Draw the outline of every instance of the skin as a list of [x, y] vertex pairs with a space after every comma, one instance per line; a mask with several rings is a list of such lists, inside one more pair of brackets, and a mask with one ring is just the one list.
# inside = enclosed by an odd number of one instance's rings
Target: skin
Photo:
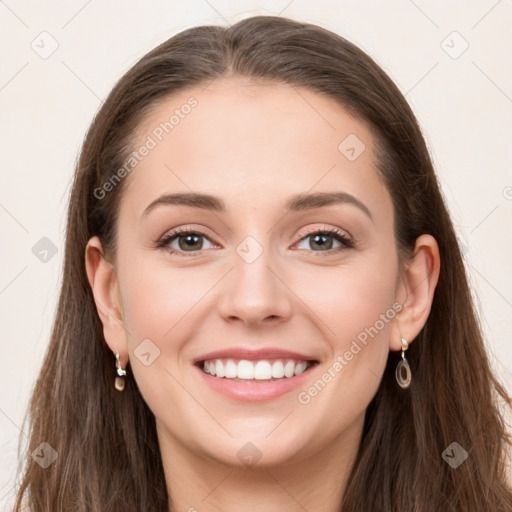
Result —
[[[180, 92], [158, 105], [139, 128], [135, 149], [173, 111], [194, 95], [199, 104], [142, 160], [126, 179], [118, 222], [118, 244], [115, 258], [105, 255], [98, 237], [91, 238], [86, 249], [86, 267], [107, 343], [114, 353], [119, 351], [124, 368], [130, 359], [131, 370], [143, 396], [155, 416], [168, 489], [174, 511], [253, 511], [256, 502], [259, 509], [291, 512], [307, 510], [337, 511], [360, 443], [365, 411], [379, 387], [389, 350], [401, 350], [400, 336], [412, 343], [427, 319], [439, 273], [439, 250], [433, 237], [421, 235], [410, 259], [400, 264], [393, 229], [392, 198], [378, 175], [370, 131], [334, 101], [308, 89], [231, 77], [216, 81], [204, 89], [199, 87]], [[204, 385], [191, 360], [211, 351], [239, 345], [254, 348], [274, 346], [304, 353], [321, 362], [305, 386], [267, 402], [241, 403], [221, 395]], [[307, 405], [296, 398], [349, 349], [354, 339], [396, 303], [408, 305], [386, 324]], [[293, 194], [336, 191], [350, 193], [367, 206], [372, 218], [351, 203], [336, 204], [285, 215], [284, 203]], [[161, 194], [191, 191], [216, 195], [226, 203], [226, 213], [213, 212], [186, 206], [159, 206], [143, 217], [144, 209]], [[158, 238], [181, 225], [205, 232], [192, 256], [180, 256], [153, 245]], [[329, 254], [304, 233], [335, 227], [355, 241], [355, 247], [336, 250], [342, 244], [327, 236]], [[355, 134], [367, 147], [355, 161], [349, 161], [337, 148], [349, 134]], [[235, 250], [248, 235], [255, 238], [263, 251], [250, 265]], [[134, 354], [134, 349], [147, 338], [160, 350], [160, 355], [147, 367]], [[256, 446], [262, 457], [251, 468], [237, 457], [237, 452], [249, 442]], [[172, 247], [179, 251], [179, 238], [175, 238]]]

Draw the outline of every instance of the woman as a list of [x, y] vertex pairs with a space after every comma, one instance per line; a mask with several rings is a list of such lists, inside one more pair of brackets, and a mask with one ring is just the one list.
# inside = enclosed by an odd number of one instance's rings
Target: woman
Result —
[[309, 510], [334, 511], [511, 511], [512, 493], [505, 476], [507, 436], [498, 400], [510, 405], [510, 397], [492, 373], [473, 306], [460, 250], [416, 119], [398, 89], [374, 61], [348, 41], [322, 28], [277, 17], [252, 17], [226, 28], [211, 26], [193, 28], [176, 35], [146, 55], [116, 85], [93, 122], [82, 148], [70, 201], [63, 284], [51, 342], [30, 405], [31, 436], [16, 510], [47, 511]]

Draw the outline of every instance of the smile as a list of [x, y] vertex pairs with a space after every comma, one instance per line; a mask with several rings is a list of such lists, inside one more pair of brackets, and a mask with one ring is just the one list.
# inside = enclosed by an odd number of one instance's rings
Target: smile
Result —
[[265, 401], [276, 398], [291, 391], [297, 386], [302, 385], [317, 365], [318, 361], [309, 361], [288, 359], [260, 360], [213, 359], [213, 360], [198, 361], [195, 365], [202, 378], [211, 389], [230, 398], [241, 401]]
[[286, 359], [266, 360], [251, 361], [244, 359], [239, 360], [231, 359], [216, 359], [214, 360], [208, 360], [203, 362], [203, 368], [204, 372], [220, 378], [250, 380], [266, 380], [288, 378], [301, 374], [315, 362], [309, 361]]

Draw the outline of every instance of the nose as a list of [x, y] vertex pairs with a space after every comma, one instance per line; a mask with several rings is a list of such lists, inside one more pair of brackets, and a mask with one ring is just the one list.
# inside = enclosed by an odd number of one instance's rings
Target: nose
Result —
[[229, 272], [224, 281], [222, 291], [218, 303], [218, 308], [222, 317], [229, 323], [239, 323], [249, 326], [256, 326], [260, 324], [277, 324], [285, 321], [291, 316], [293, 294], [286, 284], [286, 280], [279, 265], [273, 265], [269, 255], [270, 251], [265, 250], [255, 261], [248, 262], [238, 255], [234, 253], [234, 268]]

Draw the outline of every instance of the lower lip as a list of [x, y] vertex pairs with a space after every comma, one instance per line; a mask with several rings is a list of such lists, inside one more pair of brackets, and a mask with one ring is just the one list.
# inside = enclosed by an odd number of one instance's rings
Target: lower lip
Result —
[[254, 380], [248, 380], [245, 382], [235, 381], [231, 379], [216, 377], [206, 373], [199, 366], [194, 365], [204, 380], [212, 389], [233, 399], [246, 402], [267, 401], [276, 398], [289, 392], [301, 385], [303, 385], [318, 365], [316, 362], [303, 373], [289, 378], [285, 377], [281, 379], [267, 382]]

